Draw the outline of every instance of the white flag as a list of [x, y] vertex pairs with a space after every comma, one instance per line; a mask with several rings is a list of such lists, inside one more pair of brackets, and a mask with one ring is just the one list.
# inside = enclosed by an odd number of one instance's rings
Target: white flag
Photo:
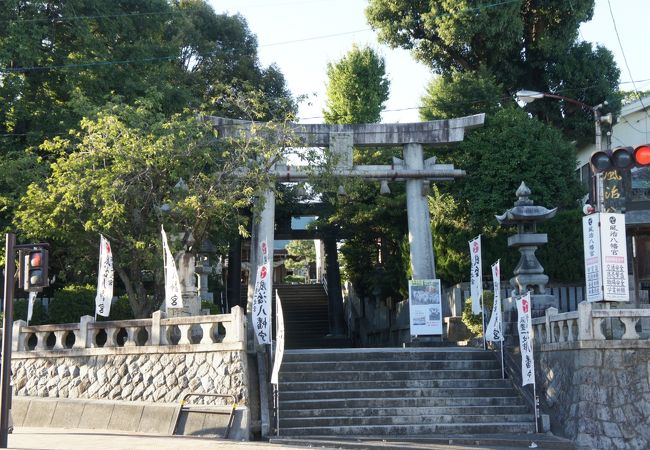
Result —
[[36, 297], [37, 292], [33, 291], [29, 291], [28, 303], [27, 320], [27, 324], [28, 326], [32, 318], [33, 312], [33, 307]]
[[486, 330], [486, 340], [495, 342], [498, 341], [503, 341], [501, 305], [500, 292], [500, 261], [498, 261], [492, 265], [492, 271], [494, 290], [494, 300], [491, 317]]
[[480, 235], [469, 242], [470, 255], [471, 259], [471, 276], [470, 293], [472, 301], [472, 314], [482, 314], [482, 295], [483, 291], [482, 282], [481, 243]]
[[285, 337], [285, 332], [282, 308], [280, 298], [276, 289], [276, 347], [274, 361], [271, 378], [271, 383], [277, 385], [279, 382], [279, 373], [284, 353]]
[[183, 304], [179, 278], [178, 273], [175, 266], [175, 262], [168, 245], [167, 237], [163, 227], [161, 226], [162, 241], [164, 256], [165, 292], [165, 302], [166, 308], [182, 308]]
[[253, 316], [252, 321], [255, 335], [259, 344], [271, 344], [271, 273], [270, 264], [261, 264], [258, 268], [253, 297]]
[[96, 309], [95, 314], [107, 317], [109, 316], [111, 304], [113, 296], [113, 290], [114, 276], [112, 250], [109, 241], [102, 235], [100, 235], [100, 243], [99, 260], [98, 277], [97, 292], [95, 301], [96, 305]]
[[530, 291], [526, 295], [517, 300], [518, 318], [518, 329], [520, 344], [520, 351], [522, 362], [522, 386], [529, 384], [535, 384], [535, 373], [532, 336], [531, 323], [531, 304]]

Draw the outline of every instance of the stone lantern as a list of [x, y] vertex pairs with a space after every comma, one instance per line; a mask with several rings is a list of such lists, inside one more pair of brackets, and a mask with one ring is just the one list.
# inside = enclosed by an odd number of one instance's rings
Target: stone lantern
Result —
[[527, 291], [531, 291], [532, 307], [532, 317], [543, 315], [545, 310], [549, 307], [557, 307], [557, 301], [555, 296], [546, 294], [546, 285], [549, 279], [535, 254], [538, 247], [548, 242], [547, 233], [537, 233], [537, 224], [547, 221], [555, 216], [558, 208], [548, 209], [542, 206], [534, 205], [533, 201], [528, 198], [532, 193], [523, 181], [515, 193], [519, 200], [514, 202], [514, 207], [499, 215], [495, 216], [499, 223], [506, 226], [517, 225], [517, 233], [508, 237], [508, 246], [519, 250], [521, 257], [514, 271], [514, 277], [510, 279], [510, 284], [513, 289], [512, 297], [524, 295]]

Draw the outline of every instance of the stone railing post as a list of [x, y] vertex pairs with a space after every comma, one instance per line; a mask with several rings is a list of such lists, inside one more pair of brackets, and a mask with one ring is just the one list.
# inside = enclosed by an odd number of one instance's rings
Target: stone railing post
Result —
[[551, 343], [555, 341], [554, 336], [554, 328], [551, 322], [552, 317], [558, 315], [558, 309], [554, 307], [550, 307], [546, 309], [545, 314], [546, 339], [546, 343]]
[[230, 316], [231, 314], [231, 321], [223, 323], [226, 333], [223, 342], [244, 342], [246, 337], [245, 330], [245, 319], [242, 308], [238, 306], [235, 306], [231, 308]]
[[27, 322], [21, 320], [17, 320], [13, 322], [12, 339], [12, 351], [26, 351], [26, 336], [21, 334], [21, 328], [27, 326]]
[[151, 330], [150, 341], [151, 345], [156, 346], [160, 346], [163, 342], [161, 338], [163, 331], [161, 325], [161, 320], [167, 315], [163, 312], [159, 310], [153, 312], [152, 317]]
[[578, 304], [578, 340], [592, 340], [594, 337], [593, 330], [592, 309], [592, 305], [585, 301]]
[[89, 331], [89, 324], [96, 322], [93, 317], [88, 315], [85, 315], [80, 318], [79, 330], [75, 332], [75, 342], [73, 348], [92, 348], [92, 335]]

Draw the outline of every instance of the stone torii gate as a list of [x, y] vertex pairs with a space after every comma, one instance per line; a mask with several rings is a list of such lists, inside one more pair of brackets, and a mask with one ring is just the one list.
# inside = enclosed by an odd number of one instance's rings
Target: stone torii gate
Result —
[[[333, 175], [343, 177], [358, 177], [370, 180], [406, 181], [410, 258], [413, 279], [435, 279], [435, 266], [430, 227], [430, 220], [427, 196], [430, 181], [445, 181], [464, 176], [465, 172], [449, 164], [436, 164], [435, 158], [423, 159], [423, 145], [440, 146], [461, 142], [467, 130], [483, 126], [484, 113], [460, 118], [413, 123], [337, 125], [319, 124], [292, 124], [293, 131], [305, 147], [328, 147], [336, 157], [336, 164]], [[254, 223], [251, 241], [251, 267], [256, 267], [263, 261], [259, 250], [259, 243], [266, 238], [268, 248], [274, 249], [275, 197], [272, 189], [265, 192], [263, 211]], [[403, 160], [394, 157], [393, 165], [352, 165], [352, 147], [370, 146], [375, 147], [393, 147], [403, 145]], [[217, 130], [221, 137], [236, 137], [251, 126], [250, 122], [216, 117], [207, 118]], [[277, 164], [273, 170], [278, 181], [289, 182], [306, 181], [310, 175], [306, 172], [290, 166]], [[330, 319], [331, 334], [341, 334], [343, 330], [342, 300], [339, 288], [338, 296], [330, 296], [330, 310], [335, 317]], [[248, 311], [252, 311], [252, 295], [256, 272], [252, 269], [249, 281]]]

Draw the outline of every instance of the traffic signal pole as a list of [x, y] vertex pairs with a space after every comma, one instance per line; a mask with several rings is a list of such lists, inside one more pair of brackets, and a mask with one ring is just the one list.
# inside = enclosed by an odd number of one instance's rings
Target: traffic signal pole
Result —
[[39, 292], [50, 283], [47, 278], [47, 243], [29, 244], [22, 244], [16, 245], [16, 236], [12, 233], [7, 233], [6, 237], [4, 278], [3, 333], [2, 350], [0, 372], [0, 448], [8, 448], [9, 421], [12, 395], [11, 380], [12, 375], [11, 365], [14, 295], [16, 268], [15, 259], [17, 250], [23, 250], [40, 251], [38, 267], [40, 276], [33, 284], [28, 273], [20, 275], [26, 280], [22, 287], [27, 291]]
[[4, 282], [3, 329], [2, 354], [0, 376], [0, 448], [8, 448], [9, 413], [11, 401], [11, 352], [13, 320], [14, 279], [16, 270], [15, 261], [15, 235], [7, 232], [6, 236]]
[[[602, 103], [592, 108], [594, 114], [595, 132], [595, 148], [597, 152], [602, 150], [602, 138], [601, 117], [600, 110]], [[602, 173], [599, 172], [595, 174], [595, 187], [597, 200], [596, 211], [603, 212], [604, 185]]]

